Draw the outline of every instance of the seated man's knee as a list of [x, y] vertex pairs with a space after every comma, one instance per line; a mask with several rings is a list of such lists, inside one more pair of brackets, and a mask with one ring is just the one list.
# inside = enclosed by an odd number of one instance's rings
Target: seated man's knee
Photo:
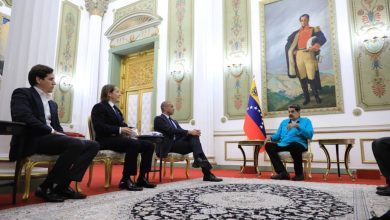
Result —
[[274, 149], [274, 145], [271, 143], [266, 143], [265, 146], [266, 151], [269, 152], [273, 150]]
[[97, 153], [100, 149], [100, 144], [98, 142], [94, 141], [87, 140], [86, 143], [85, 143], [88, 148], [89, 151]]

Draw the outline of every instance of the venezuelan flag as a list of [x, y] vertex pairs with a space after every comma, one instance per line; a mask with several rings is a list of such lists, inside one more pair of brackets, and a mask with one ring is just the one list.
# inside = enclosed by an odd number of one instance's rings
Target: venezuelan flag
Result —
[[263, 120], [262, 117], [262, 112], [260, 107], [260, 103], [257, 92], [255, 80], [253, 79], [251, 86], [248, 104], [247, 110], [246, 111], [246, 115], [244, 123], [244, 131], [246, 135], [249, 140], [265, 140], [266, 138], [266, 133]]

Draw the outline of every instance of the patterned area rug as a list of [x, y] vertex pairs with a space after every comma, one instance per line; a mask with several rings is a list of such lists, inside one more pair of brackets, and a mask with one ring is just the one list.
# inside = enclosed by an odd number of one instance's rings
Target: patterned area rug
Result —
[[9, 209], [0, 211], [1, 219], [369, 219], [373, 213], [380, 215], [387, 211], [390, 206], [390, 197], [382, 197], [375, 194], [375, 186], [348, 184], [335, 184], [304, 182], [282, 181], [236, 178], [224, 178], [224, 182], [216, 183], [204, 182], [200, 179], [196, 179], [159, 185], [156, 189], [145, 189], [139, 192], [120, 191], [93, 196], [81, 201], [69, 200], [64, 203], [45, 203]]

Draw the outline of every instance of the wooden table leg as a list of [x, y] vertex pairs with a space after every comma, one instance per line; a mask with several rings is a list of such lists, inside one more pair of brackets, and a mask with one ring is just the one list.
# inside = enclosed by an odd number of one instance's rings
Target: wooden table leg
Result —
[[349, 156], [350, 150], [351, 150], [353, 146], [352, 144], [348, 144], [348, 146], [347, 146], [344, 158], [344, 160], [346, 171], [350, 177], [352, 181], [355, 181], [355, 178], [349, 170], [349, 166], [348, 164], [349, 160]]
[[327, 168], [326, 172], [323, 177], [324, 180], [327, 180], [327, 177], [331, 167], [331, 162], [329, 153], [325, 146], [326, 145], [320, 144], [320, 147], [324, 152], [326, 156], [327, 160]]
[[339, 153], [339, 146], [340, 145], [336, 144], [336, 158], [337, 166], [338, 176], [339, 180], [341, 178], [340, 169]]
[[259, 145], [255, 145], [254, 156], [254, 164], [257, 176], [259, 176], [261, 174], [258, 167], [258, 157], [261, 146]]
[[242, 152], [244, 161], [243, 162], [243, 166], [240, 172], [243, 173], [245, 169], [246, 165], [246, 157], [245, 152], [240, 144], [239, 146], [238, 144], [238, 147], [241, 151]]

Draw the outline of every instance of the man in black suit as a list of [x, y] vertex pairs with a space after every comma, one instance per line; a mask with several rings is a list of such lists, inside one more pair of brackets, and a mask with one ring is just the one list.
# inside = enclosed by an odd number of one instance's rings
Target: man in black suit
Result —
[[386, 180], [386, 185], [384, 186], [379, 186], [378, 185], [376, 194], [383, 196], [390, 196], [390, 159], [389, 161], [390, 155], [390, 137], [383, 137], [373, 141], [372, 146], [373, 153], [374, 155], [380, 170]]
[[[57, 104], [51, 100], [51, 94], [56, 84], [52, 68], [42, 65], [36, 65], [29, 71], [28, 80], [31, 86], [30, 88], [19, 88], [14, 90], [11, 100], [11, 113], [13, 121], [22, 122], [27, 125], [25, 140], [21, 156], [24, 157], [34, 154], [59, 155], [60, 156], [42, 184], [35, 190], [35, 195], [44, 199], [49, 202], [62, 202], [66, 199], [85, 199], [86, 195], [76, 192], [69, 187], [71, 181], [81, 181], [87, 168], [99, 150], [99, 144], [96, 142], [69, 137], [64, 134], [58, 118]], [[15, 161], [18, 157], [14, 137], [11, 141], [10, 160]]]
[[[147, 141], [132, 139], [130, 137], [134, 131], [125, 124], [121, 111], [114, 105], [119, 102], [121, 94], [119, 89], [114, 85], [106, 85], [102, 88], [101, 95], [101, 102], [96, 104], [93, 108], [91, 115], [92, 121], [96, 134], [96, 139], [101, 145], [103, 149], [108, 149], [119, 152], [126, 152], [122, 176], [119, 186], [120, 189], [126, 189], [132, 191], [139, 191], [144, 188], [153, 188], [157, 185], [148, 182], [144, 175], [151, 170], [151, 165], [154, 149], [154, 145]], [[140, 166], [140, 173], [136, 184], [131, 181], [130, 176], [137, 174], [137, 162], [138, 154], [141, 154], [142, 158]]]
[[217, 182], [222, 181], [222, 179], [217, 177], [213, 174], [211, 172], [212, 167], [205, 155], [202, 148], [199, 137], [201, 135], [201, 131], [196, 129], [192, 130], [185, 130], [181, 128], [177, 121], [173, 120], [170, 116], [174, 114], [174, 109], [173, 104], [169, 101], [164, 101], [161, 105], [161, 109], [162, 113], [160, 116], [156, 116], [154, 120], [154, 129], [164, 135], [164, 140], [162, 144], [158, 145], [156, 150], [157, 154], [161, 153], [160, 157], [164, 157], [170, 152], [178, 153], [183, 154], [193, 153], [194, 159], [193, 167], [197, 168], [201, 167], [204, 175], [203, 180]]

